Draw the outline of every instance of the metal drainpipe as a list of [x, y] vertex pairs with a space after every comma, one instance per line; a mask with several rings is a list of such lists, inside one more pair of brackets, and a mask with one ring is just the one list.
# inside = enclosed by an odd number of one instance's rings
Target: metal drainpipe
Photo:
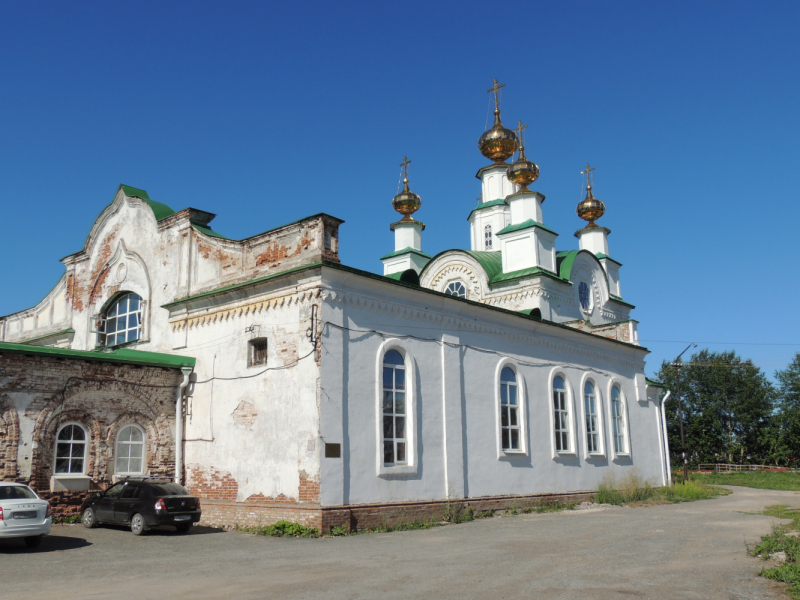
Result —
[[182, 368], [183, 380], [178, 389], [176, 401], [176, 430], [175, 469], [175, 483], [181, 484], [181, 471], [183, 455], [183, 406], [182, 399], [184, 390], [188, 384], [193, 369]]
[[669, 447], [667, 435], [667, 430], [665, 408], [665, 402], [671, 397], [671, 391], [668, 391], [662, 399], [661, 404], [661, 417], [663, 437], [663, 444], [665, 461], [664, 466], [666, 474], [665, 479], [665, 485], [671, 485], [672, 481], [670, 464]]

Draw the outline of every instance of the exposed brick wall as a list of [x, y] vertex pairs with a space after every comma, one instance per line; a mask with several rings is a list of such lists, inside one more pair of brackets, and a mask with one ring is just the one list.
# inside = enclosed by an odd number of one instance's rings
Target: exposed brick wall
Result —
[[617, 322], [604, 325], [594, 325], [582, 320], [564, 322], [563, 324], [579, 330], [591, 333], [609, 339], [626, 342], [631, 342], [630, 337], [630, 321]]
[[247, 428], [251, 428], [254, 424], [258, 416], [258, 413], [254, 404], [246, 400], [242, 400], [232, 414], [233, 421]]
[[187, 470], [186, 486], [191, 493], [203, 499], [226, 500], [236, 502], [238, 494], [238, 484], [234, 478], [229, 472], [219, 471], [213, 467], [205, 468], [199, 465], [187, 465], [186, 472]]
[[319, 501], [319, 497], [320, 485], [318, 479], [313, 479], [308, 477], [305, 471], [301, 471], [299, 479], [299, 501], [302, 503], [315, 503]]
[[[14, 480], [28, 483], [44, 498], [50, 499], [57, 513], [75, 513], [85, 495], [112, 484], [114, 474], [114, 457], [117, 434], [126, 425], [137, 424], [146, 431], [145, 459], [148, 472], [153, 475], [173, 476], [174, 470], [174, 441], [172, 433], [176, 390], [182, 378], [178, 369], [124, 365], [73, 359], [0, 353], [0, 472], [4, 480]], [[54, 467], [55, 437], [61, 426], [70, 422], [81, 423], [90, 432], [84, 472], [90, 477], [90, 490], [86, 492], [50, 492], [50, 480]], [[24, 417], [34, 423], [31, 439], [21, 439], [19, 420]]]

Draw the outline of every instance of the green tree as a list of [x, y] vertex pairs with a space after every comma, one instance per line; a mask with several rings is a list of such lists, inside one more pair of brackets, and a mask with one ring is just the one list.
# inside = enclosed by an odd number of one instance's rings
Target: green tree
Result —
[[780, 453], [784, 464], [796, 465], [800, 460], [800, 351], [785, 369], [776, 371], [775, 376], [778, 383], [778, 404], [776, 414], [776, 429], [773, 435], [775, 442], [776, 454]]
[[[749, 360], [743, 360], [733, 352], [714, 352], [703, 350], [694, 355], [680, 367], [680, 390], [684, 412], [684, 428], [687, 452], [690, 463], [733, 462], [739, 463], [772, 461], [771, 445], [773, 441], [775, 390], [763, 373]], [[673, 464], [681, 464], [681, 448], [677, 410], [676, 367], [664, 361], [658, 376], [673, 390], [673, 398], [666, 403], [668, 434]]]

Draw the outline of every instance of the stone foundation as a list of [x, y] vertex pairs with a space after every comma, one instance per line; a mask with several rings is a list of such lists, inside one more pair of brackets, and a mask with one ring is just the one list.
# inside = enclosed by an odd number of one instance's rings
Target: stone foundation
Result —
[[397, 525], [415, 521], [442, 520], [444, 513], [455, 508], [463, 510], [470, 506], [475, 514], [486, 511], [518, 509], [561, 503], [578, 503], [591, 500], [595, 492], [585, 491], [557, 494], [542, 494], [518, 496], [495, 496], [463, 499], [450, 501], [445, 500], [322, 507], [317, 504], [289, 503], [264, 503], [232, 502], [201, 499], [202, 517], [201, 524], [215, 527], [249, 526], [265, 526], [284, 520], [315, 528], [325, 535], [334, 527], [347, 527], [353, 530]]

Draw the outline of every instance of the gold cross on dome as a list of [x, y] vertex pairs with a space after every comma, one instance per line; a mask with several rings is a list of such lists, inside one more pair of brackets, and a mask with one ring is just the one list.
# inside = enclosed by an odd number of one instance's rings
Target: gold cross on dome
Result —
[[522, 131], [529, 126], [523, 125], [522, 120], [518, 121], [518, 127], [513, 131], [517, 132], [519, 143], [521, 145], [523, 145], [522, 138]]
[[404, 168], [404, 178], [407, 178], [407, 166], [411, 161], [408, 160], [406, 156], [404, 156], [404, 161], [399, 165]]
[[594, 168], [590, 168], [589, 164], [587, 162], [586, 166], [586, 170], [585, 171], [581, 171], [581, 174], [585, 174], [587, 179], [587, 185], [591, 185], [590, 176], [591, 171], [592, 171], [596, 170]]
[[494, 100], [496, 109], [499, 109], [498, 93], [499, 89], [505, 86], [505, 84], [498, 84], [498, 81], [495, 77], [493, 87], [486, 91], [489, 93], [494, 92]]

